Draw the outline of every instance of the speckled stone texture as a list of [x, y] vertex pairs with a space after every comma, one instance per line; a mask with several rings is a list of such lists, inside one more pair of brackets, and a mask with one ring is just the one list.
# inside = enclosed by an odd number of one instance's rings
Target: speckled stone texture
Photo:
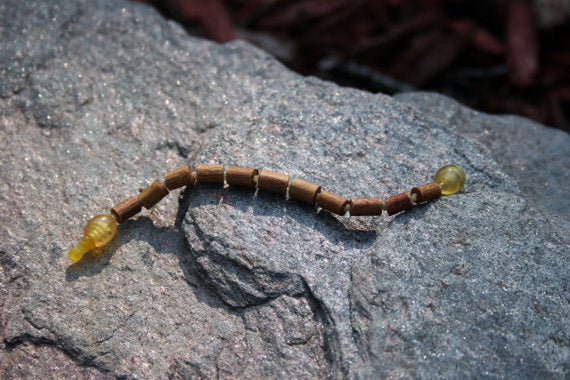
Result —
[[[2, 377], [247, 378], [509, 377], [562, 378], [569, 372], [568, 220], [525, 198], [524, 186], [505, 174], [482, 145], [462, 136], [453, 118], [441, 118], [386, 96], [349, 89], [291, 73], [268, 55], [242, 42], [219, 45], [187, 37], [182, 29], [141, 4], [96, 0], [20, 1], [0, 2], [0, 129], [0, 336], [0, 373]], [[171, 194], [156, 207], [121, 225], [111, 245], [73, 265], [66, 256], [90, 217], [135, 194], [165, 172], [187, 164], [218, 163], [278, 170], [323, 185], [324, 189], [350, 197], [392, 195], [429, 181], [439, 166], [454, 162], [464, 167], [469, 179], [462, 192], [391, 217], [339, 217], [300, 203], [260, 191], [202, 184]]]
[[566, 218], [570, 217], [570, 200], [567, 195], [570, 184], [570, 135], [562, 131], [540, 125], [527, 119], [516, 116], [493, 116], [463, 107], [456, 101], [440, 94], [420, 92], [396, 94], [395, 99], [411, 104], [417, 112], [439, 121], [442, 125], [463, 135], [477, 140], [486, 146], [492, 156], [500, 165], [504, 172], [516, 180], [522, 195], [534, 207]]

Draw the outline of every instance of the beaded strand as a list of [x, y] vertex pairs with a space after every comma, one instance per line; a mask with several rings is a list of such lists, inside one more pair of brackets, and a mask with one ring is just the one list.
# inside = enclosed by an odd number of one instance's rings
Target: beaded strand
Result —
[[71, 260], [78, 261], [90, 250], [106, 245], [116, 234], [117, 226], [140, 212], [143, 208], [150, 209], [173, 190], [196, 183], [226, 183], [232, 186], [243, 186], [281, 194], [311, 204], [315, 204], [328, 211], [343, 216], [348, 212], [352, 216], [370, 216], [381, 215], [384, 210], [391, 215], [410, 209], [416, 204], [425, 202], [458, 192], [464, 185], [466, 178], [464, 170], [456, 165], [446, 165], [437, 171], [433, 182], [414, 187], [409, 192], [405, 192], [386, 198], [356, 198], [348, 199], [322, 189], [319, 185], [297, 178], [290, 182], [289, 175], [264, 169], [260, 171], [253, 168], [229, 167], [226, 171], [223, 165], [198, 165], [195, 174], [189, 165], [166, 173], [164, 181], [156, 180], [135, 197], [130, 197], [111, 208], [111, 215], [101, 214], [91, 219], [85, 227], [83, 236], [78, 244], [68, 252]]

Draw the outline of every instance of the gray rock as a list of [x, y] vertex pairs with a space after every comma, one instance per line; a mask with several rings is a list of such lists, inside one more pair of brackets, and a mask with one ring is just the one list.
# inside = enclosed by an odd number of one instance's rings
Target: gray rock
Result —
[[[440, 377], [563, 377], [568, 371], [568, 260], [567, 221], [536, 210], [520, 195], [519, 184], [507, 176], [479, 144], [454, 132], [449, 124], [391, 98], [349, 89], [291, 73], [269, 56], [243, 42], [220, 45], [187, 37], [182, 29], [141, 4], [109, 1], [11, 1], [0, 3], [0, 67], [3, 77], [0, 104], [0, 225], [0, 336], [0, 372], [5, 377], [122, 377], [323, 378], [397, 376]], [[463, 192], [391, 217], [340, 217], [265, 192], [199, 184], [164, 199], [158, 206], [121, 225], [117, 237], [107, 247], [72, 265], [65, 253], [78, 240], [85, 222], [177, 166], [215, 162], [278, 170], [318, 183], [328, 190], [350, 197], [392, 195], [429, 180], [439, 166], [452, 161], [465, 167], [469, 179]]]
[[517, 181], [522, 196], [537, 209], [543, 209], [550, 213], [568, 218], [570, 214], [570, 201], [567, 196], [567, 190], [570, 186], [570, 135], [562, 131], [540, 125], [527, 119], [512, 115], [500, 116], [490, 115], [461, 106], [457, 101], [439, 94], [419, 92], [396, 94], [395, 99], [411, 104], [417, 113], [437, 120], [443, 125], [463, 135], [474, 139], [486, 146], [492, 156], [501, 166], [504, 172]]

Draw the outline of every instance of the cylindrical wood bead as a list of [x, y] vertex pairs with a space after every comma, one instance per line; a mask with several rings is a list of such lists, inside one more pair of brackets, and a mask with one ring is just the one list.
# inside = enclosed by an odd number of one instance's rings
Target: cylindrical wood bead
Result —
[[383, 202], [382, 198], [352, 198], [350, 201], [350, 216], [364, 216], [381, 215], [383, 206]]
[[224, 183], [224, 165], [197, 165], [197, 182], [210, 183]]
[[261, 170], [258, 180], [258, 188], [260, 189], [278, 193], [285, 195], [289, 184], [289, 175], [268, 170]]
[[307, 203], [313, 204], [315, 203], [317, 194], [321, 191], [321, 186], [314, 184], [310, 182], [295, 178], [289, 186], [289, 197], [300, 200]]
[[192, 175], [192, 170], [190, 166], [186, 166], [166, 173], [165, 176], [165, 184], [168, 189], [172, 190], [194, 183], [194, 179]]
[[254, 177], [260, 173], [257, 169], [250, 168], [232, 167], [228, 167], [226, 174], [226, 182], [230, 185], [242, 186], [249, 187], [255, 187]]
[[412, 208], [413, 206], [409, 192], [405, 192], [385, 199], [386, 204], [386, 208], [388, 215], [392, 215], [405, 210]]
[[412, 188], [411, 193], [413, 198], [415, 194], [415, 202], [420, 203], [428, 201], [435, 199], [440, 198], [442, 193], [441, 190], [441, 186], [437, 183], [433, 182], [426, 184], [422, 185]]
[[348, 199], [327, 191], [323, 190], [317, 194], [316, 199], [317, 204], [321, 207], [333, 213], [340, 215], [344, 215], [346, 212], [346, 207], [350, 201]]
[[114, 206], [111, 210], [112, 215], [115, 217], [116, 221], [120, 224], [140, 212], [142, 208], [142, 205], [136, 197], [132, 197], [125, 200]]
[[140, 193], [137, 197], [141, 203], [146, 209], [150, 209], [152, 207], [168, 194], [169, 192], [167, 188], [160, 180], [156, 180], [149, 186]]

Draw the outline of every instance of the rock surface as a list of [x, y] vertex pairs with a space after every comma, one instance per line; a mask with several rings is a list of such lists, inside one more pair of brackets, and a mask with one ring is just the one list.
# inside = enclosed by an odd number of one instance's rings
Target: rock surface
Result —
[[570, 201], [566, 195], [570, 184], [570, 135], [562, 131], [543, 126], [521, 117], [509, 115], [505, 116], [493, 116], [463, 107], [456, 101], [440, 94], [430, 93], [415, 92], [398, 94], [394, 98], [412, 105], [420, 113], [427, 117], [436, 119], [443, 125], [465, 136], [475, 139], [485, 145], [493, 157], [501, 166], [504, 172], [516, 180], [523, 197], [536, 208], [566, 218], [570, 217]]
[[[568, 372], [569, 311], [567, 221], [535, 209], [481, 145], [456, 133], [453, 118], [436, 117], [386, 96], [361, 92], [293, 74], [264, 53], [242, 42], [219, 45], [187, 37], [183, 30], [142, 5], [110, 1], [9, 1], [0, 3], [0, 71], [3, 79], [0, 85], [0, 148], [0, 277], [0, 373], [5, 377], [234, 377], [324, 378], [396, 376], [413, 377], [564, 377]], [[454, 161], [467, 170], [468, 182], [463, 192], [391, 217], [340, 217], [266, 193], [218, 186], [198, 185], [166, 198], [152, 210], [120, 226], [118, 236], [108, 247], [72, 266], [65, 253], [78, 239], [85, 222], [170, 170], [183, 165], [216, 162], [277, 170], [321, 184], [326, 189], [349, 197], [392, 195], [429, 180], [439, 165]]]

